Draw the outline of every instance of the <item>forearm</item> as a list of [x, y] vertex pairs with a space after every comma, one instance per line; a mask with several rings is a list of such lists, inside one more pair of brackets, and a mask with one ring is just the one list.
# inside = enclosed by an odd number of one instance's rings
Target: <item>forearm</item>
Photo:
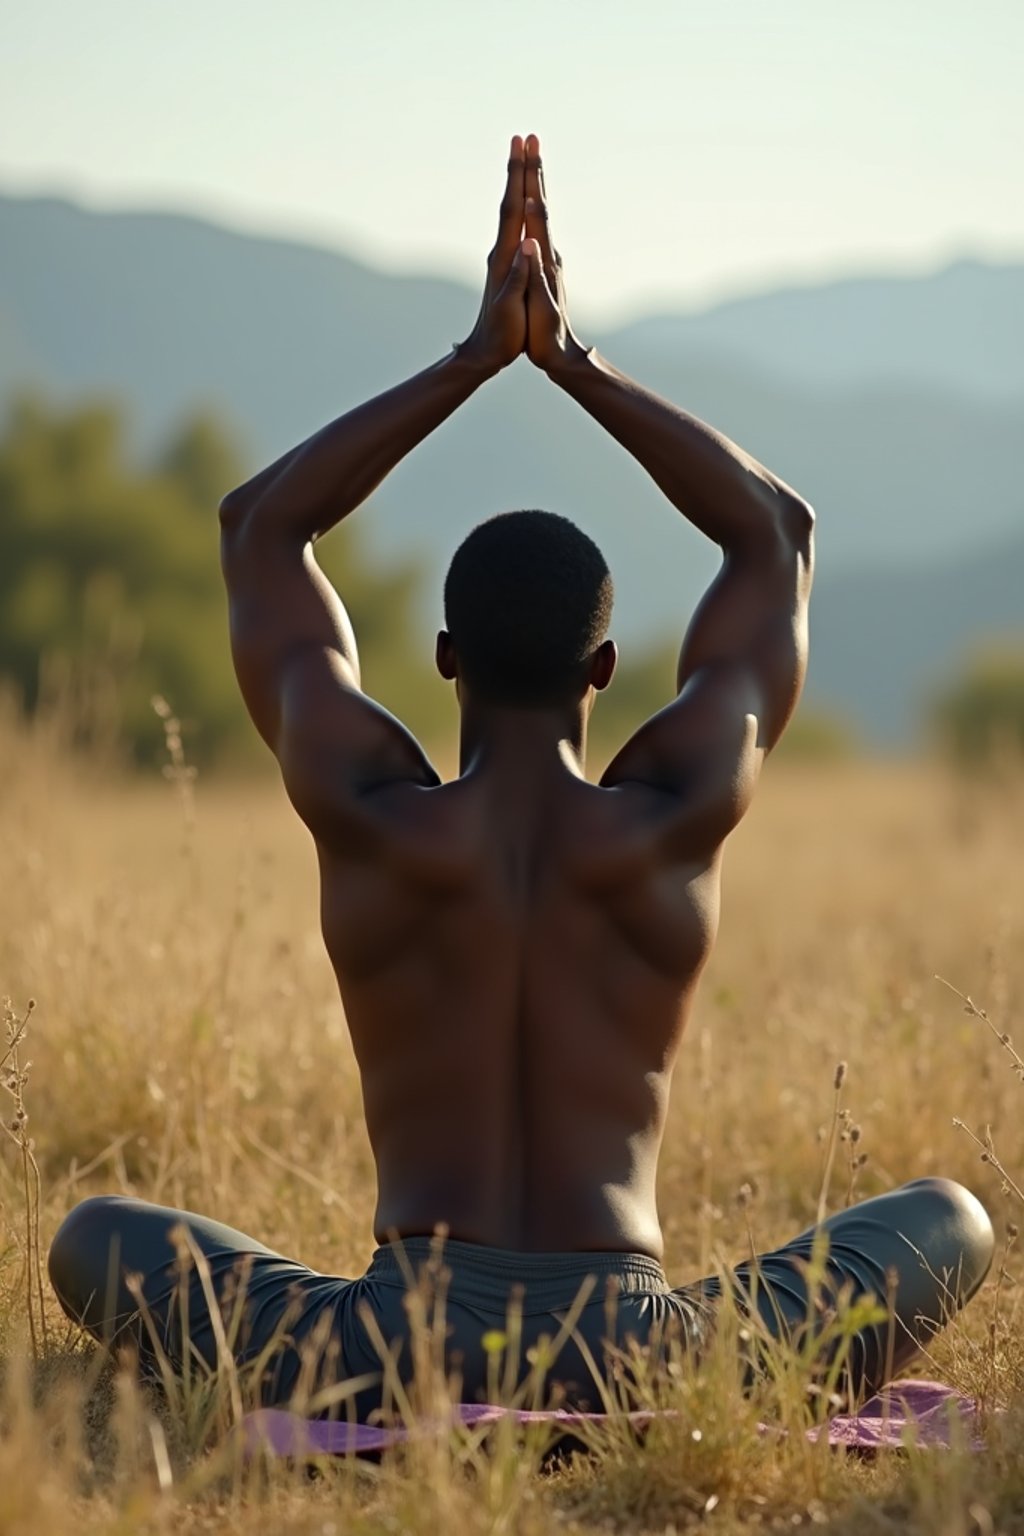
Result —
[[493, 371], [460, 349], [395, 387], [341, 416], [224, 498], [220, 516], [226, 528], [254, 522], [305, 542], [326, 532], [369, 497], [386, 475], [414, 448], [465, 402]]
[[811, 516], [805, 502], [767, 469], [721, 434], [619, 372], [594, 350], [584, 353], [581, 349], [549, 376], [570, 395], [641, 464], [672, 503], [701, 531], [727, 551], [760, 544], [795, 523], [799, 527]]

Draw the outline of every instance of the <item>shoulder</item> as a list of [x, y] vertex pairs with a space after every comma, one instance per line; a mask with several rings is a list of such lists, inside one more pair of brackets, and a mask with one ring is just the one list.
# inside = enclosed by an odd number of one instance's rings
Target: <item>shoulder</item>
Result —
[[765, 752], [759, 695], [744, 668], [723, 664], [702, 669], [688, 680], [679, 696], [644, 723], [609, 763], [600, 781], [604, 789], [631, 790], [631, 801], [656, 825], [674, 857], [710, 859], [747, 810], [754, 794]]
[[396, 776], [390, 782], [345, 796], [342, 803], [335, 801], [314, 818], [302, 815], [314, 836], [323, 876], [344, 883], [353, 875], [366, 899], [388, 892], [416, 900], [425, 897], [447, 900], [471, 895], [479, 884], [482, 856], [479, 820], [468, 806], [459, 781], [442, 782], [435, 773], [432, 783]]
[[576, 890], [602, 900], [671, 877], [673, 885], [680, 874], [687, 879], [698, 877], [714, 865], [720, 839], [703, 840], [689, 835], [689, 829], [682, 825], [679, 794], [638, 778], [623, 777], [612, 781], [606, 774], [598, 784], [588, 784], [570, 814], [563, 817], [558, 839], [560, 860], [565, 874]]
[[282, 686], [279, 728], [275, 748], [285, 786], [291, 802], [320, 845], [351, 848], [385, 834], [396, 807], [440, 786], [441, 780], [417, 739], [393, 714], [362, 691], [350, 665], [335, 651], [325, 650], [298, 657], [288, 669]]

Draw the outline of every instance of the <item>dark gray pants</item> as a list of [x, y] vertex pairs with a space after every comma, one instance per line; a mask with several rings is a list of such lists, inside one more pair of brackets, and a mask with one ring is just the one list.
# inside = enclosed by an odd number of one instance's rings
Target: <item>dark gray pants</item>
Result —
[[[366, 1311], [384, 1340], [398, 1348], [398, 1373], [410, 1375], [408, 1278], [430, 1259], [431, 1239], [415, 1238], [377, 1249], [366, 1275], [353, 1280], [318, 1274], [225, 1225], [185, 1212], [114, 1196], [89, 1198], [71, 1211], [56, 1235], [49, 1257], [50, 1277], [64, 1310], [99, 1340], [112, 1344], [133, 1340], [144, 1364], [152, 1369], [161, 1350], [174, 1370], [181, 1370], [186, 1349], [213, 1366], [218, 1352], [216, 1330], [197, 1270], [176, 1258], [170, 1231], [182, 1225], [204, 1257], [236, 1362], [243, 1366], [258, 1360], [277, 1337], [260, 1379], [265, 1404], [288, 1402], [300, 1377], [303, 1355], [319, 1354], [318, 1383], [369, 1377], [353, 1398], [357, 1417], [364, 1418], [381, 1403], [381, 1353]], [[462, 1400], [484, 1400], [489, 1379], [484, 1335], [506, 1331], [510, 1294], [520, 1293], [522, 1355], [544, 1335], [554, 1336], [588, 1277], [594, 1277], [589, 1298], [549, 1374], [578, 1406], [600, 1407], [586, 1352], [603, 1368], [606, 1343], [653, 1342], [675, 1335], [698, 1352], [708, 1340], [721, 1287], [718, 1277], [671, 1289], [660, 1264], [643, 1255], [612, 1253], [519, 1253], [449, 1240], [444, 1243], [446, 1365], [462, 1372]], [[888, 1322], [864, 1327], [853, 1339], [844, 1380], [860, 1398], [882, 1386], [887, 1370], [897, 1371], [980, 1286], [990, 1266], [994, 1244], [991, 1222], [977, 1198], [955, 1182], [927, 1177], [837, 1214], [823, 1223], [829, 1250], [813, 1326], [825, 1326], [831, 1306], [841, 1295], [892, 1302]], [[810, 1314], [806, 1270], [815, 1234], [813, 1227], [779, 1249], [739, 1265], [733, 1275], [739, 1305], [757, 1309], [772, 1337], [799, 1336]]]

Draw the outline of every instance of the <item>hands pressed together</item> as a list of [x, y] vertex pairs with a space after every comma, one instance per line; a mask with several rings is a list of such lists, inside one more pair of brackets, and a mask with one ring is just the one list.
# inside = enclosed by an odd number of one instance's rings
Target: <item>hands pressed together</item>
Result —
[[458, 351], [473, 357], [485, 367], [498, 371], [524, 352], [534, 364], [550, 374], [587, 351], [572, 333], [567, 311], [561, 258], [551, 241], [539, 139], [531, 134], [524, 139], [517, 135], [511, 141], [506, 189], [501, 203], [497, 240], [487, 259], [487, 275], [481, 309], [473, 331]]

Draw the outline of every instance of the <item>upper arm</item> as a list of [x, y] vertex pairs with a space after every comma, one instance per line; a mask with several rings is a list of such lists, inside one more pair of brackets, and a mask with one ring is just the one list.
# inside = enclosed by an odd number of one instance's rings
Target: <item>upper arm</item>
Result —
[[232, 654], [240, 688], [255, 725], [278, 759], [289, 797], [314, 834], [327, 839], [357, 819], [370, 791], [399, 782], [426, 784], [439, 782], [417, 741], [397, 720], [362, 692], [355, 638], [343, 604], [316, 561], [311, 546], [243, 520], [234, 524], [223, 518], [222, 562], [228, 594]]
[[643, 725], [611, 762], [602, 782], [642, 781], [674, 795], [687, 830], [715, 847], [741, 817], [750, 802], [764, 756], [776, 744], [797, 704], [807, 666], [807, 610], [813, 566], [813, 513], [795, 496], [784, 514], [755, 545], [730, 552], [693, 616], [680, 652], [677, 698]]

